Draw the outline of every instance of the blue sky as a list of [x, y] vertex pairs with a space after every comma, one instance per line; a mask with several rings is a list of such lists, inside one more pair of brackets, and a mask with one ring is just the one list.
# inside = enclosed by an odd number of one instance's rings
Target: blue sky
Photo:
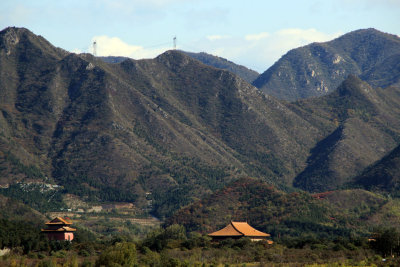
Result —
[[55, 45], [72, 52], [92, 52], [91, 44], [95, 39], [97, 43], [97, 54], [102, 56], [115, 55], [128, 56], [136, 59], [153, 57], [173, 47], [173, 37], [177, 36], [177, 49], [195, 52], [206, 52], [223, 57], [258, 71], [263, 72], [289, 50], [315, 41], [319, 42], [327, 41], [347, 32], [363, 28], [375, 28], [384, 32], [400, 35], [400, 0], [282, 0], [276, 1], [260, 0], [88, 0], [0, 0], [0, 28], [15, 26], [28, 28], [36, 34], [41, 35]]

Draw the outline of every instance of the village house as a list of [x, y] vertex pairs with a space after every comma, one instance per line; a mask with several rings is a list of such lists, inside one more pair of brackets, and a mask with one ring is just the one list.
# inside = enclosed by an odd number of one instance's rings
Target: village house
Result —
[[269, 243], [267, 244], [271, 244], [274, 242], [266, 239], [271, 236], [270, 235], [270, 234], [259, 231], [250, 226], [247, 222], [235, 222], [231, 221], [227, 226], [222, 229], [212, 233], [211, 233], [207, 235], [213, 238], [213, 240], [220, 240], [224, 239], [229, 238], [237, 239], [243, 237], [247, 237], [251, 239], [251, 241], [258, 241], [265, 240]]
[[49, 240], [70, 241], [74, 240], [74, 231], [75, 233], [76, 229], [69, 226], [73, 223], [66, 219], [59, 217], [57, 217], [52, 220], [46, 223], [47, 227], [46, 229], [41, 229], [42, 233], [46, 234]]

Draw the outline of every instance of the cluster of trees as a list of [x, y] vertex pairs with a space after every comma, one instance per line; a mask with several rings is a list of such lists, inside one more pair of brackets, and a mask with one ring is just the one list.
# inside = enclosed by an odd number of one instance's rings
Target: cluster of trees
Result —
[[11, 173], [16, 174], [21, 173], [25, 174], [27, 178], [35, 179], [37, 178], [42, 179], [46, 178], [39, 168], [34, 165], [25, 166], [20, 160], [9, 151], [7, 151], [4, 155], [4, 160], [10, 163], [11, 163], [12, 169]]
[[[153, 208], [152, 213], [159, 218], [169, 217], [177, 210], [182, 207], [191, 203], [195, 197], [199, 197], [199, 192], [195, 192], [199, 188], [206, 188], [212, 191], [222, 188], [229, 174], [225, 169], [213, 166], [206, 166], [194, 158], [180, 157], [172, 157], [186, 167], [183, 168], [179, 166], [173, 167], [160, 164], [156, 166], [175, 179], [180, 185], [169, 190], [155, 190], [153, 193]], [[196, 176], [196, 180], [192, 178]]]
[[312, 233], [317, 235], [317, 238], [329, 238], [333, 239], [339, 236], [344, 236], [349, 234], [349, 230], [345, 227], [349, 222], [349, 218], [343, 216], [339, 216], [333, 208], [326, 203], [316, 199], [309, 194], [302, 192], [285, 193], [272, 186], [256, 180], [244, 178], [237, 181], [208, 197], [190, 206], [180, 210], [167, 220], [168, 224], [180, 223], [184, 225], [188, 231], [195, 231], [208, 232], [217, 229], [212, 229], [209, 227], [220, 226], [221, 222], [225, 222], [231, 220], [240, 220], [247, 219], [253, 226], [262, 231], [267, 232], [276, 237], [281, 236], [287, 236], [294, 237], [299, 236], [304, 233]]
[[131, 243], [118, 243], [104, 251], [99, 257], [96, 262], [96, 266], [127, 266], [125, 267], [135, 266], [137, 261], [136, 248], [135, 244]]
[[[49, 241], [45, 234], [41, 234], [41, 224], [36, 222], [16, 220], [0, 219], [0, 249], [7, 248], [12, 248], [24, 254], [37, 253], [35, 252], [45, 253], [49, 253], [63, 249], [71, 249], [71, 243], [69, 242]], [[84, 229], [78, 229], [73, 242], [80, 245], [85, 244], [84, 248], [88, 244], [89, 248], [92, 244], [98, 238], [91, 232]], [[94, 249], [88, 249], [92, 251]]]
[[376, 229], [375, 233], [371, 239], [371, 247], [385, 257], [392, 257], [396, 256], [396, 257], [400, 256], [400, 233], [397, 229], [392, 227], [393, 228], [382, 228]]
[[[400, 256], [399, 240], [400, 234], [396, 229], [377, 229], [374, 242], [367, 242], [367, 238], [352, 236], [331, 241], [302, 237], [302, 245], [286, 246], [278, 241], [274, 245], [269, 245], [265, 242], [251, 242], [249, 238], [229, 239], [214, 243], [209, 237], [195, 232], [187, 233], [185, 228], [180, 225], [173, 225], [155, 230], [147, 235], [144, 239], [135, 241], [131, 236], [115, 236], [110, 239], [98, 238], [87, 231], [81, 230], [77, 232], [76, 238], [72, 243], [66, 242], [49, 241], [39, 234], [35, 226], [10, 221], [2, 220], [0, 231], [1, 248], [6, 247], [13, 247], [13, 254], [0, 257], [0, 265], [13, 265], [28, 266], [27, 261], [37, 266], [160, 266], [216, 266], [220, 264], [240, 264], [252, 262], [259, 262], [266, 265], [276, 262], [301, 264], [314, 263], [330, 263], [339, 262], [354, 265], [358, 264], [365, 265], [381, 262], [381, 257]], [[395, 259], [388, 259], [394, 264], [400, 263]]]
[[0, 249], [6, 247], [11, 248], [20, 247], [25, 254], [26, 254], [33, 250], [45, 250], [49, 245], [46, 238], [40, 234], [40, 230], [36, 227], [32, 226], [32, 224], [28, 222], [18, 221], [11, 221], [4, 219], [0, 219]]
[[88, 178], [86, 175], [74, 176], [60, 177], [61, 184], [64, 184], [62, 193], [68, 193], [77, 195], [83, 197], [90, 202], [106, 201], [117, 202], [135, 202], [137, 199], [137, 195], [126, 189], [120, 188], [116, 188], [111, 186], [107, 186], [95, 180]]
[[62, 195], [63, 191], [59, 189], [48, 190], [43, 184], [28, 184], [19, 183], [10, 185], [8, 188], [0, 188], [0, 194], [13, 199], [20, 201], [30, 207], [36, 210], [43, 212], [52, 211], [56, 211], [66, 207], [65, 203], [63, 203]]

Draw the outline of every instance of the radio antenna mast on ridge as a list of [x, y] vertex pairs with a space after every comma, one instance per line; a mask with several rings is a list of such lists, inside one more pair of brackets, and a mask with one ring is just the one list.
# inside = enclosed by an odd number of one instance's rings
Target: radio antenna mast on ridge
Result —
[[95, 40], [93, 43], [93, 56], [97, 56], [97, 44]]
[[173, 49], [176, 50], [176, 45], [177, 39], [176, 35], [173, 39]]

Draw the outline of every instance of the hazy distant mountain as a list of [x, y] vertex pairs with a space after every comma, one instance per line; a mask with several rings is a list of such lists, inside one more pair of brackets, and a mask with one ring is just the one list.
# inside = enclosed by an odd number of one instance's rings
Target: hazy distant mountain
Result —
[[248, 82], [251, 83], [259, 76], [259, 73], [246, 67], [236, 64], [226, 59], [216, 56], [211, 55], [203, 52], [199, 53], [185, 52], [184, 50], [183, 52], [191, 57], [196, 59], [207, 65], [218, 68], [222, 69], [227, 70], [237, 75]]
[[[314, 43], [306, 46], [291, 50], [266, 71], [255, 80], [253, 84], [264, 92], [278, 98], [293, 101], [299, 99], [324, 95], [336, 89], [349, 74], [360, 75], [364, 80], [369, 81], [375, 86], [386, 86], [398, 82], [399, 72], [399, 67], [398, 58], [400, 54], [400, 37], [380, 32], [374, 29], [365, 29], [348, 33], [332, 41], [321, 43]], [[397, 73], [396, 78], [391, 75], [392, 72]]]

